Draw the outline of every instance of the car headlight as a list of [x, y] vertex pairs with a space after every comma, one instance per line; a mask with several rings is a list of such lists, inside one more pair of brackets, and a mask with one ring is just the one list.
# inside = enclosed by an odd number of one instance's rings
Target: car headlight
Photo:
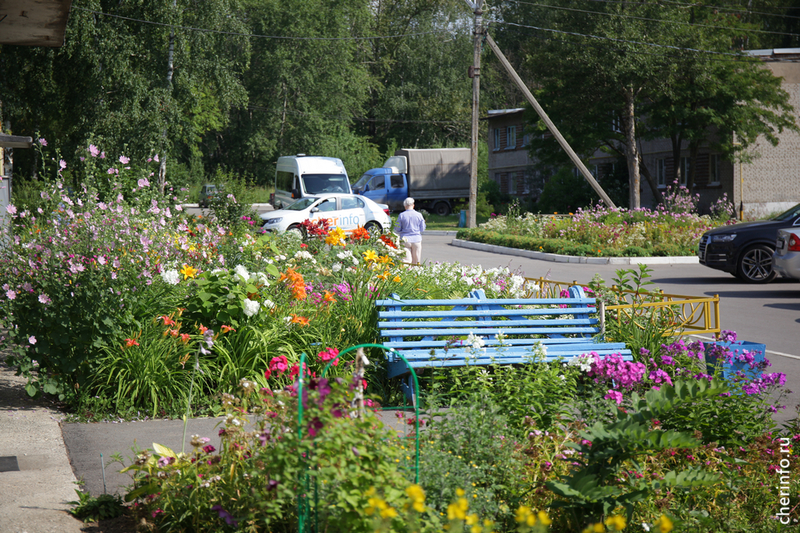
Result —
[[711, 242], [722, 243], [732, 242], [736, 238], [737, 234], [725, 234], [721, 235], [711, 235]]
[[266, 219], [265, 224], [273, 225], [278, 223], [282, 221], [282, 217], [280, 217], [276, 218]]

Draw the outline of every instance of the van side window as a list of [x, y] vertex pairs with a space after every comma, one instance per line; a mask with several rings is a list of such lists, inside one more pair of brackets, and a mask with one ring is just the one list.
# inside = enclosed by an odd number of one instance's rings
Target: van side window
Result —
[[292, 172], [282, 171], [277, 171], [276, 178], [276, 189], [281, 190], [291, 190], [292, 182], [294, 175]]
[[402, 175], [391, 175], [390, 180], [391, 189], [392, 188], [402, 188], [404, 185], [404, 179]]
[[372, 190], [385, 189], [385, 176], [376, 176], [369, 184], [369, 189]]

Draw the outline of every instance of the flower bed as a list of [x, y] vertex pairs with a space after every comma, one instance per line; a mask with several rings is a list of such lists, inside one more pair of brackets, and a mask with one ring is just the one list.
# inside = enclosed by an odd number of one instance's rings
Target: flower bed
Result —
[[569, 216], [556, 217], [529, 213], [521, 214], [512, 209], [508, 215], [494, 217], [476, 229], [459, 231], [457, 238], [467, 240], [543, 252], [581, 256], [614, 257], [674, 256], [695, 255], [700, 236], [706, 231], [723, 223], [722, 219], [695, 215], [696, 211], [671, 212], [665, 209], [650, 210], [645, 208], [633, 210], [619, 209], [612, 210], [598, 206], [591, 209], [579, 211]]
[[[162, 531], [296, 531], [299, 518], [315, 516], [320, 528], [333, 531], [607, 531], [777, 531], [799, 519], [797, 508], [783, 504], [783, 494], [797, 495], [799, 476], [789, 476], [800, 437], [797, 426], [777, 429], [770, 416], [780, 405], [781, 374], [724, 380], [708, 375], [701, 344], [662, 338], [666, 322], [646, 315], [647, 330], [622, 322], [608, 331], [635, 350], [636, 362], [589, 354], [562, 364], [473, 367], [426, 373], [420, 380], [429, 410], [421, 423], [419, 484], [412, 469], [410, 442], [386, 430], [369, 409], [365, 416], [353, 417], [355, 388], [364, 385], [340, 350], [377, 339], [375, 299], [395, 292], [402, 297], [452, 298], [480, 285], [490, 297], [522, 295], [524, 279], [510, 271], [439, 263], [411, 268], [400, 263], [397, 237], [359, 231], [347, 236], [322, 224], [307, 224], [308, 240], [252, 233], [245, 214], [237, 225], [184, 216], [175, 200], [152, 191], [145, 164], [138, 168], [120, 158], [105, 183], [100, 180], [101, 151], [91, 146], [87, 153], [87, 186], [74, 193], [61, 182], [62, 166], [34, 204], [10, 207], [11, 223], [0, 257], [4, 267], [0, 303], [5, 345], [15, 350], [9, 361], [29, 379], [28, 394], [57, 394], [76, 414], [89, 419], [226, 413], [221, 450], [212, 449], [202, 436], [191, 437], [187, 454], [157, 446], [139, 453], [129, 469], [136, 483], [128, 498], [145, 527]], [[370, 409], [402, 397], [397, 385], [384, 379], [381, 351], [374, 351], [365, 378]], [[619, 271], [619, 285], [645, 285], [646, 271]], [[598, 298], [606, 292], [601, 282], [592, 282]], [[299, 391], [300, 375], [308, 387]]]

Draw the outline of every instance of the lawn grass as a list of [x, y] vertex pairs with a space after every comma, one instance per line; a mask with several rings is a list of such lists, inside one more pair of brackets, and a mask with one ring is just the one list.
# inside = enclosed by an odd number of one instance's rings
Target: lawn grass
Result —
[[[429, 215], [426, 220], [426, 230], [451, 231], [457, 231], [460, 218], [460, 214], [456, 213], [444, 216], [440, 216], [433, 214]], [[488, 217], [477, 217], [477, 224], [485, 223], [488, 219]], [[393, 226], [399, 213], [392, 213], [392, 220]]]

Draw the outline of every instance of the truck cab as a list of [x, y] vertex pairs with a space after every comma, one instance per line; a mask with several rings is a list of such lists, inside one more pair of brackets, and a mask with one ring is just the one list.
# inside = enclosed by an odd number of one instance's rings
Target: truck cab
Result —
[[394, 211], [403, 210], [403, 202], [408, 195], [407, 176], [395, 167], [383, 167], [370, 170], [363, 174], [353, 187], [354, 193], [362, 195], [369, 198], [377, 203], [388, 205], [390, 210]]
[[339, 158], [299, 155], [293, 156], [285, 156], [279, 157], [276, 167], [275, 192], [271, 195], [270, 202], [275, 209], [280, 209], [289, 205], [298, 199], [317, 194], [328, 193], [352, 193], [350, 182], [344, 166]]

